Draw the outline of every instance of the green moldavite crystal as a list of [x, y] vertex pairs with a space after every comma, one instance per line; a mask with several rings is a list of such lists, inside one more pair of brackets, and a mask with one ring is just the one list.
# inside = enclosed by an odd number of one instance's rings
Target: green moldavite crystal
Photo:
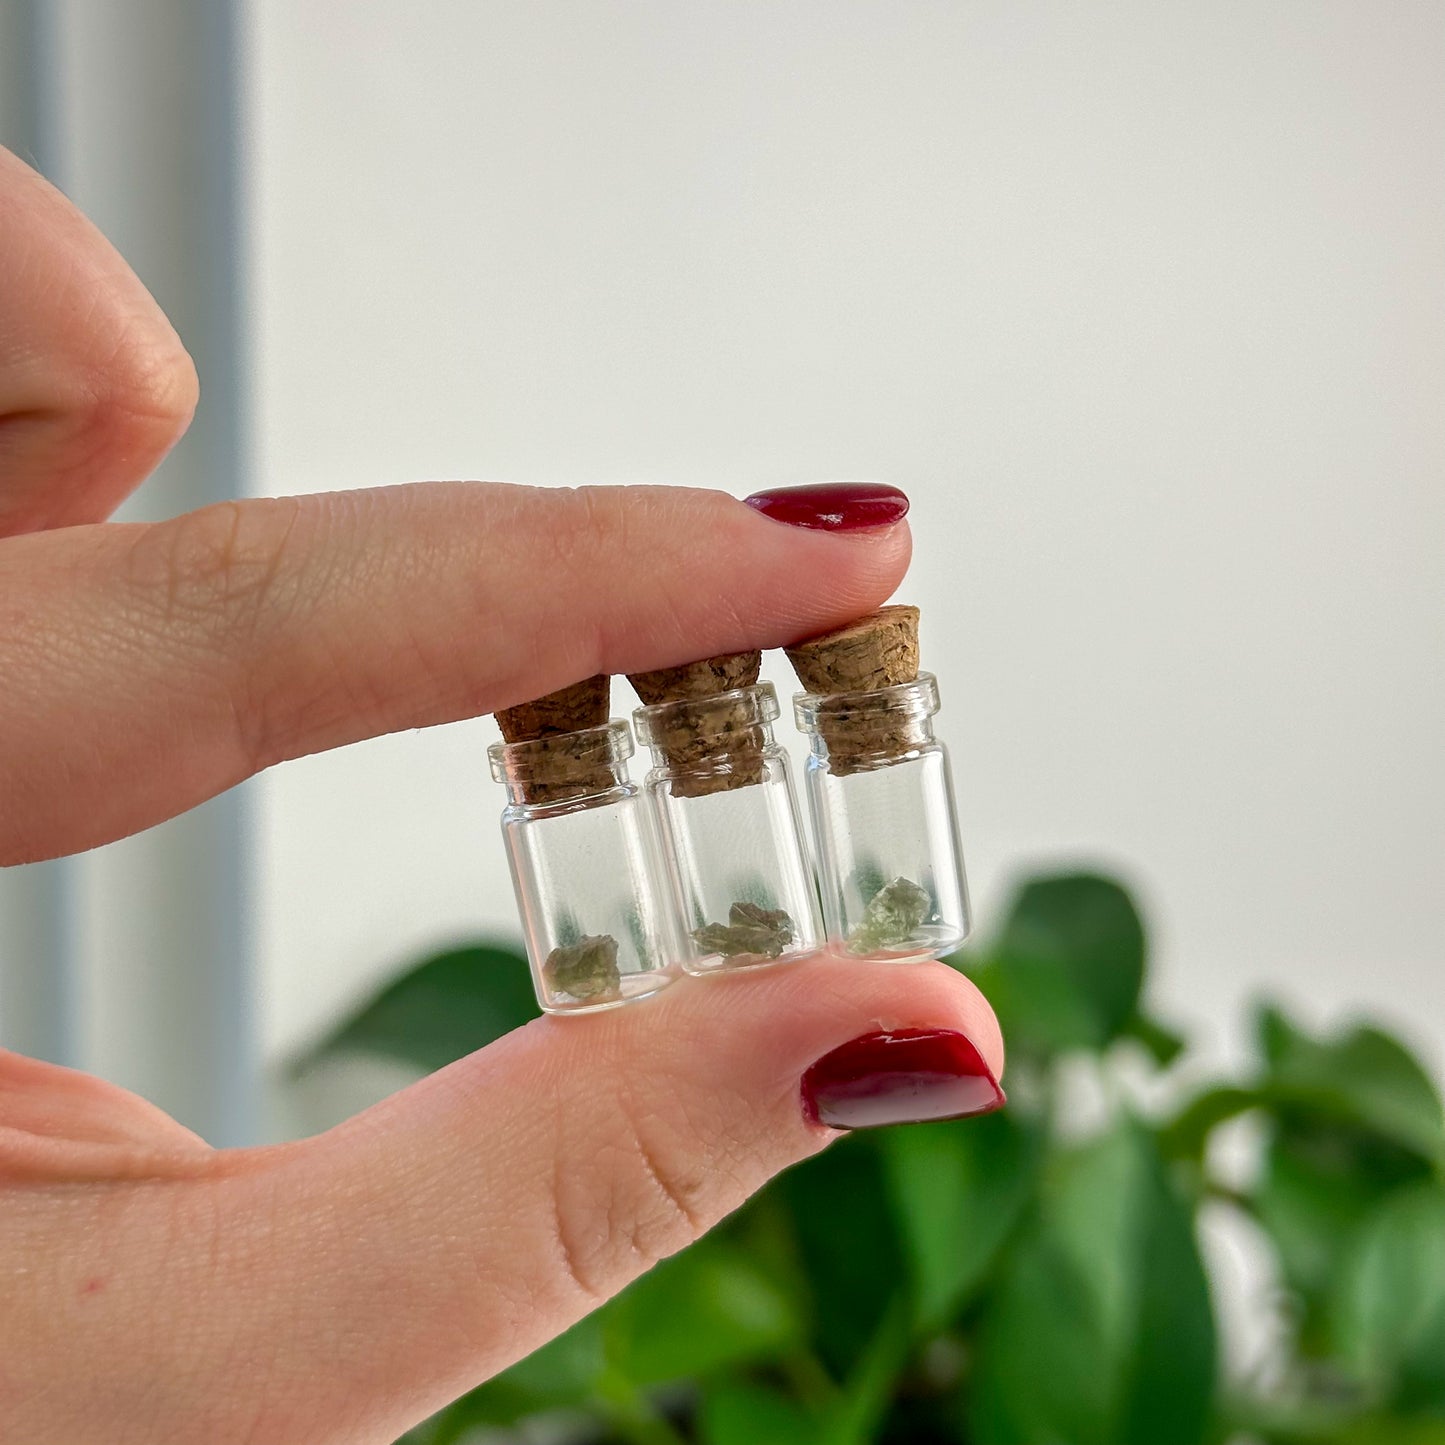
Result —
[[879, 889], [867, 903], [861, 920], [847, 939], [852, 953], [864, 954], [908, 943], [929, 914], [931, 906], [930, 894], [913, 880], [899, 876]]
[[747, 955], [777, 959], [794, 938], [794, 927], [790, 916], [782, 909], [766, 909], [755, 903], [740, 901], [731, 904], [728, 924], [710, 923], [693, 931], [692, 938], [703, 951], [730, 957]]
[[554, 948], [548, 955], [543, 966], [543, 978], [552, 991], [566, 994], [577, 1000], [599, 1000], [608, 995], [618, 996], [620, 985], [620, 973], [617, 960], [618, 946], [616, 939], [610, 935], [583, 936], [575, 943]]

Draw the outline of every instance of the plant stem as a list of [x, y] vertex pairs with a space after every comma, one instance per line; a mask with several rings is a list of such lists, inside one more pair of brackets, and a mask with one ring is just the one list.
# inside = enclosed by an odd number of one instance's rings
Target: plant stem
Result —
[[824, 1409], [837, 1399], [839, 1388], [815, 1353], [804, 1346], [787, 1351], [775, 1362], [789, 1385], [802, 1403], [814, 1410]]
[[597, 1394], [611, 1425], [632, 1445], [688, 1445], [685, 1439], [627, 1379], [609, 1370], [598, 1381]]
[[1231, 1205], [1253, 1218], [1258, 1218], [1258, 1210], [1254, 1200], [1248, 1195], [1216, 1181], [1205, 1179], [1202, 1191], [1203, 1198]]

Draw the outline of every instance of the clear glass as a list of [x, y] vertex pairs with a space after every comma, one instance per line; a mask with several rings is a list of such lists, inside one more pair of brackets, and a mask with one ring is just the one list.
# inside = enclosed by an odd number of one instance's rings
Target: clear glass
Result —
[[643, 784], [656, 816], [677, 912], [681, 965], [687, 973], [702, 974], [783, 962], [818, 948], [823, 938], [816, 886], [802, 841], [799, 812], [785, 752], [775, 743], [771, 725], [780, 712], [776, 694], [770, 684], [760, 684], [699, 700], [664, 703], [642, 708], [633, 715], [639, 738], [652, 748], [654, 763]]
[[795, 717], [811, 743], [805, 781], [818, 845], [820, 886], [829, 936], [849, 952], [894, 962], [941, 957], [959, 947], [970, 932], [970, 913], [949, 760], [945, 747], [934, 738], [931, 718], [939, 710], [936, 679], [921, 673], [915, 682], [872, 692], [823, 696], [802, 693], [795, 698]]
[[510, 800], [502, 815], [502, 828], [538, 1001], [550, 1013], [595, 1012], [654, 994], [673, 978], [671, 962], [676, 950], [667, 899], [657, 893], [662, 867], [654, 822], [637, 785], [629, 781], [625, 762], [635, 749], [626, 722], [616, 719], [603, 726], [530, 742], [493, 745], [488, 751], [494, 778], [507, 784]]

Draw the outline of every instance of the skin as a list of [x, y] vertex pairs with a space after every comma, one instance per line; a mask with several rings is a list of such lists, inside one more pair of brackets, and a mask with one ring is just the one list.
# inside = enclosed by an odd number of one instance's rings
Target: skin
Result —
[[[528, 1353], [726, 1215], [777, 1172], [837, 1137], [803, 1117], [798, 1080], [812, 1061], [852, 1038], [878, 1029], [945, 1028], [967, 1032], [999, 1075], [1003, 1051], [993, 1016], [969, 982], [940, 964], [893, 967], [823, 958], [752, 976], [679, 982], [650, 1003], [582, 1020], [540, 1019], [319, 1137], [263, 1149], [217, 1151], [141, 1099], [84, 1075], [0, 1051], [0, 1420], [28, 1445], [387, 1442], [458, 1394]], [[224, 504], [153, 525], [105, 521], [185, 431], [197, 399], [196, 371], [163, 314], [105, 239], [63, 197], [14, 157], [0, 150], [0, 754], [0, 865], [86, 850], [176, 815], [272, 763], [379, 734], [492, 712], [596, 672], [633, 672], [754, 647], [779, 647], [879, 606], [902, 578], [910, 547], [906, 525], [846, 536], [788, 528], [719, 493], [669, 488], [547, 490], [453, 481]]]

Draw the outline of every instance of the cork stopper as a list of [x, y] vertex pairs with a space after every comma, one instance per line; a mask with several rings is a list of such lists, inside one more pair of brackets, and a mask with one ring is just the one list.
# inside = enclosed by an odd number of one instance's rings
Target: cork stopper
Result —
[[747, 687], [757, 682], [760, 672], [761, 652], [757, 650], [705, 659], [683, 665], [628, 676], [629, 681], [644, 704], [696, 700]]
[[[890, 605], [832, 632], [807, 640], [785, 650], [804, 689], [822, 699], [816, 710], [816, 727], [828, 748], [830, 770], [838, 775], [846, 775], [907, 754], [918, 745], [918, 724], [912, 708], [902, 699], [892, 702], [884, 690], [914, 683], [919, 679], [918, 608], [908, 605]], [[881, 694], [883, 698], [873, 705], [862, 695]]]
[[528, 702], [498, 712], [494, 715], [507, 743], [522, 742], [599, 726], [607, 721], [610, 703], [610, 677], [600, 674]]
[[761, 652], [752, 651], [704, 659], [680, 666], [629, 675], [629, 680], [646, 707], [637, 716], [645, 740], [660, 752], [664, 764], [673, 772], [673, 795], [693, 798], [759, 783], [763, 774], [764, 722], [752, 689], [760, 674]]
[[610, 676], [601, 673], [528, 702], [498, 711], [495, 716], [506, 744], [533, 744], [528, 750], [526, 774], [517, 784], [524, 802], [539, 804], [558, 802], [609, 789], [614, 781], [610, 760], [601, 752], [593, 731], [606, 725], [610, 706]]
[[867, 692], [916, 680], [919, 668], [918, 628], [920, 611], [911, 605], [889, 605], [844, 627], [786, 648], [786, 654], [806, 692], [822, 695]]

